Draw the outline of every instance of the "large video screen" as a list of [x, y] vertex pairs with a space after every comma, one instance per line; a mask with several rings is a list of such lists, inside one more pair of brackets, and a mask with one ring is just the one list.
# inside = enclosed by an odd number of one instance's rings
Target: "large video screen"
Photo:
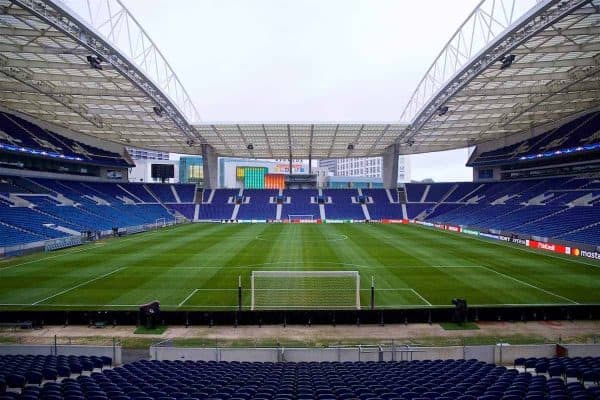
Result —
[[152, 164], [151, 167], [151, 172], [152, 178], [161, 179], [165, 179], [174, 178], [174, 165], [170, 164]]

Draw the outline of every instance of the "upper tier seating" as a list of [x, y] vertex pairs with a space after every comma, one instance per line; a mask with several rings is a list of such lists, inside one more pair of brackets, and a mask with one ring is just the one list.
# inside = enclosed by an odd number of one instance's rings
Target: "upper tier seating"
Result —
[[8, 113], [0, 112], [0, 149], [7, 151], [22, 152], [39, 156], [71, 160], [111, 166], [120, 166], [127, 167], [131, 166], [120, 154], [108, 151], [79, 142], [45, 129], [22, 118]]
[[473, 157], [468, 164], [470, 166], [476, 166], [500, 164], [524, 159], [535, 158], [542, 154], [546, 157], [557, 157], [574, 152], [597, 151], [600, 143], [597, 133], [600, 128], [600, 112], [594, 112], [575, 119], [557, 128], [548, 131], [536, 137], [513, 144], [496, 150], [485, 152]]

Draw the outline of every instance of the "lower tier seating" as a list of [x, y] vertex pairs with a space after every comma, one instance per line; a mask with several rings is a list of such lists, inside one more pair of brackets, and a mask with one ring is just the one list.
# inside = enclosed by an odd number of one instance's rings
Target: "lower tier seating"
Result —
[[[536, 400], [592, 400], [600, 398], [600, 389], [595, 382], [569, 381], [560, 376], [551, 377], [524, 372], [475, 360], [453, 360], [382, 362], [308, 362], [292, 363], [244, 362], [140, 361], [114, 368], [86, 374], [56, 382], [57, 377], [105, 366], [108, 361], [91, 357], [85, 360], [49, 356], [43, 357], [3, 356], [0, 360], [0, 400], [200, 400], [204, 399], [237, 400], [351, 400]], [[590, 358], [570, 361], [558, 359], [546, 361], [558, 365], [573, 363], [592, 366], [599, 360]], [[540, 364], [539, 360], [527, 360], [523, 364]], [[24, 386], [28, 384], [39, 385], [43, 379], [52, 381], [39, 386]], [[20, 393], [12, 389], [21, 388]]]

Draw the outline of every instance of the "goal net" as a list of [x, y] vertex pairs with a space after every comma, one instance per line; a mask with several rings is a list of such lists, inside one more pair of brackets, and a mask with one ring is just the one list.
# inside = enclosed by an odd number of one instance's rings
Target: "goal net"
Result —
[[167, 226], [166, 225], [166, 219], [164, 218], [159, 218], [155, 220], [155, 227], [156, 229]]
[[253, 271], [251, 277], [251, 310], [300, 309], [360, 309], [360, 277], [358, 271]]
[[312, 214], [308, 215], [296, 214], [298, 215], [290, 214], [288, 216], [288, 222], [292, 223], [293, 222], [313, 222], [314, 218]]

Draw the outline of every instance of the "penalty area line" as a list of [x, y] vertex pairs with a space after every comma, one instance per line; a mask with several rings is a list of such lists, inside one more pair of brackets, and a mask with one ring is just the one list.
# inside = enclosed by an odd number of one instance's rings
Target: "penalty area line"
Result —
[[419, 293], [414, 289], [410, 288], [410, 292], [411, 291], [418, 297], [423, 301], [430, 307], [433, 305]]
[[52, 295], [37, 301], [31, 304], [33, 306], [37, 305], [48, 300], [56, 297], [83, 286], [109, 276], [122, 270], [128, 267], [121, 267], [114, 270], [81, 283]]
[[197, 293], [199, 289], [195, 289], [179, 303], [177, 307], [179, 308], [180, 307], [188, 301], [193, 295]]

